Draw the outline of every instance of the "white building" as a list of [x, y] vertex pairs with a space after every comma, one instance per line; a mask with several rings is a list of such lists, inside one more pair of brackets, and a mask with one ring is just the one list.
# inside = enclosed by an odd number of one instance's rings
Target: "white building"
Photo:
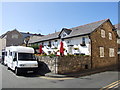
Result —
[[36, 39], [30, 39], [28, 43], [31, 45], [34, 44], [43, 45], [43, 50], [47, 55], [52, 54], [56, 54], [60, 55], [59, 51], [60, 49], [60, 43], [62, 40], [64, 47], [64, 53], [65, 55], [70, 54], [78, 54], [91, 55], [91, 39], [90, 37], [92, 33], [96, 31], [96, 29], [97, 29], [105, 23], [110, 22], [110, 20], [108, 19], [103, 20], [99, 21], [84, 25], [68, 29], [64, 28], [59, 32], [54, 33], [47, 35], [41, 37]]

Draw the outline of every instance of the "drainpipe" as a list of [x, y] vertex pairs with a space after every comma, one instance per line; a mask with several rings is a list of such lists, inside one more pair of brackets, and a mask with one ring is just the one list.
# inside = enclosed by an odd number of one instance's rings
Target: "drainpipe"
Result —
[[92, 65], [92, 41], [90, 36], [89, 34], [90, 44], [90, 48], [91, 60], [91, 70], [93, 68]]

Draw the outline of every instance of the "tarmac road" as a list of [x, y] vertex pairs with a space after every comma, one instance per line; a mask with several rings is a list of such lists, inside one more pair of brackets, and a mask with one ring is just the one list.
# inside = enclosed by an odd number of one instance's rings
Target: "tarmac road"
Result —
[[[98, 89], [105, 87], [105, 86], [112, 87], [116, 87], [118, 88], [117, 82], [118, 80], [118, 71], [108, 71], [95, 74], [87, 76], [80, 77], [76, 78], [71, 77], [59, 78], [49, 77], [37, 75], [31, 74], [20, 76], [16, 76], [11, 70], [7, 70], [7, 67], [0, 64], [0, 67], [2, 67], [2, 88], [100, 88]], [[1, 69], [0, 71], [1, 73]]]

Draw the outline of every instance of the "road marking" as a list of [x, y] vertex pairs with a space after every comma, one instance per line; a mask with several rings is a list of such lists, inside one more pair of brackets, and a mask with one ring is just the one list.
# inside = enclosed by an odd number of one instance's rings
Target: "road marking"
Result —
[[119, 85], [118, 83], [115, 84], [107, 88], [111, 88], [115, 87]]
[[116, 81], [100, 89], [101, 90], [105, 90], [103, 89], [107, 90], [111, 88], [114, 88], [119, 86], [120, 82], [120, 80]]
[[40, 78], [44, 79], [48, 79], [52, 80], [50, 79], [55, 80], [64, 80], [73, 79], [75, 78], [55, 78], [42, 76]]

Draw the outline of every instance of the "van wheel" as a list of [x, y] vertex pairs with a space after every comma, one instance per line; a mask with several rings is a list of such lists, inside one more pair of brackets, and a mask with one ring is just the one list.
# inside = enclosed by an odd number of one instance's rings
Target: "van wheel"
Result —
[[17, 69], [16, 67], [15, 72], [16, 75], [20, 75], [20, 72], [18, 68]]

